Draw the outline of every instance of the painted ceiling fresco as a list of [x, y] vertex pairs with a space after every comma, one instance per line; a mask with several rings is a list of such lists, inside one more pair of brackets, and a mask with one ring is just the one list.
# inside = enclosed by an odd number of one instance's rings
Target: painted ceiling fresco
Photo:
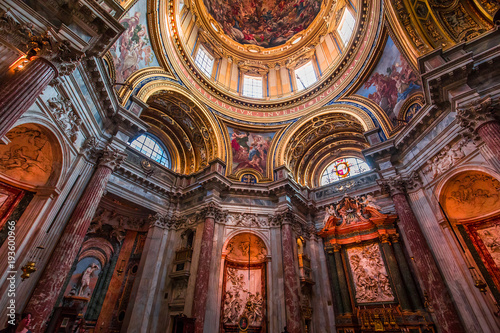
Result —
[[393, 124], [397, 125], [398, 116], [404, 104], [408, 97], [417, 92], [421, 92], [421, 88], [422, 84], [419, 75], [413, 69], [398, 49], [391, 38], [389, 36], [382, 55], [376, 67], [373, 71], [368, 79], [357, 92], [357, 94], [367, 98], [376, 103], [387, 115]]
[[267, 133], [253, 133], [239, 130], [228, 127], [228, 131], [231, 139], [231, 146], [233, 158], [232, 161], [232, 172], [235, 173], [243, 169], [253, 169], [264, 175], [266, 171], [268, 151], [270, 150], [271, 142], [275, 132]]
[[110, 52], [113, 58], [116, 72], [116, 82], [123, 83], [131, 74], [140, 69], [150, 66], [158, 66], [158, 62], [153, 52], [149, 36], [146, 13], [147, 13], [147, 0], [139, 0], [124, 16], [119, 22], [127, 29], [119, 38], [115, 44], [111, 47]]
[[280, 0], [203, 0], [207, 10], [212, 16], [222, 27], [225, 33], [236, 41], [242, 44], [252, 44], [264, 47], [275, 47], [283, 44], [296, 34], [305, 29], [310, 25], [320, 10], [321, 6], [322, 0], [294, 0], [290, 1]]

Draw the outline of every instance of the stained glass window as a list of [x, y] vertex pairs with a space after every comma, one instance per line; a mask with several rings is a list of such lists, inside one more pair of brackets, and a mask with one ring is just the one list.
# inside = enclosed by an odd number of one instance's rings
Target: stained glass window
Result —
[[342, 158], [337, 160], [328, 166], [323, 173], [321, 179], [321, 185], [326, 185], [352, 176], [357, 175], [370, 170], [370, 168], [367, 163], [360, 159], [352, 157]]
[[171, 160], [168, 151], [165, 147], [157, 138], [147, 132], [146, 134], [143, 134], [134, 140], [130, 145], [133, 148], [155, 161], [169, 168], [171, 167]]

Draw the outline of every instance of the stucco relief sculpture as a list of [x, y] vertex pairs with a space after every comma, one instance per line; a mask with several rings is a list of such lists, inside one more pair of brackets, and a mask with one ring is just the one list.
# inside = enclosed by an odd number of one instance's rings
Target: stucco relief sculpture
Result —
[[427, 161], [425, 168], [423, 169], [424, 173], [429, 174], [431, 177], [433, 179], [448, 170], [459, 162], [465, 155], [463, 149], [468, 143], [469, 139], [464, 139], [452, 146], [447, 145], [435, 156], [431, 159]]
[[243, 262], [247, 263], [249, 259], [249, 255], [252, 262], [262, 261], [267, 255], [267, 250], [265, 245], [261, 239], [255, 236], [248, 233], [246, 233], [235, 236], [226, 246], [227, 259], [238, 262]]
[[378, 244], [373, 244], [361, 247], [356, 247], [348, 249], [349, 263], [352, 271], [352, 275], [355, 288], [356, 300], [359, 303], [384, 302], [389, 302], [394, 301], [394, 296], [389, 281], [388, 275], [385, 266], [383, 262]]
[[11, 130], [6, 136], [11, 142], [7, 145], [0, 145], [0, 171], [4, 174], [14, 179], [36, 185], [45, 185], [51, 175], [53, 168], [53, 153], [51, 145], [47, 136], [35, 125], [22, 125]]
[[243, 213], [238, 214], [234, 213], [229, 213], [226, 217], [226, 223], [228, 226], [232, 226], [255, 227], [267, 227], [269, 224], [267, 217], [260, 217], [255, 214]]
[[458, 175], [448, 182], [444, 192], [445, 200], [444, 206], [449, 218], [461, 220], [469, 218], [475, 218], [487, 215], [500, 209], [500, 181], [482, 172], [466, 172]]

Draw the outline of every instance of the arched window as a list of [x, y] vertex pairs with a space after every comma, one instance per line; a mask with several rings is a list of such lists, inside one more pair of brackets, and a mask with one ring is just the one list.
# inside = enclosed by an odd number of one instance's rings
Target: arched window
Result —
[[171, 167], [171, 160], [168, 151], [161, 141], [149, 133], [145, 133], [140, 136], [133, 141], [130, 146], [155, 161], [169, 168]]
[[321, 185], [326, 185], [331, 183], [336, 182], [349, 177], [354, 176], [359, 174], [371, 170], [367, 163], [360, 159], [352, 157], [342, 158], [335, 161], [326, 168], [322, 175], [321, 180]]

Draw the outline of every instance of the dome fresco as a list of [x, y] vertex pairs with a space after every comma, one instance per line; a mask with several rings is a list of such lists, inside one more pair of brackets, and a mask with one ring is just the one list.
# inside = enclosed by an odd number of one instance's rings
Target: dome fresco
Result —
[[234, 40], [242, 44], [253, 44], [266, 48], [279, 46], [285, 43], [296, 34], [306, 29], [313, 21], [319, 12], [322, 4], [322, 0], [296, 0], [292, 1], [278, 0], [231, 0], [227, 1], [217, 0], [203, 0], [207, 10], [212, 16], [222, 27], [225, 33]]

